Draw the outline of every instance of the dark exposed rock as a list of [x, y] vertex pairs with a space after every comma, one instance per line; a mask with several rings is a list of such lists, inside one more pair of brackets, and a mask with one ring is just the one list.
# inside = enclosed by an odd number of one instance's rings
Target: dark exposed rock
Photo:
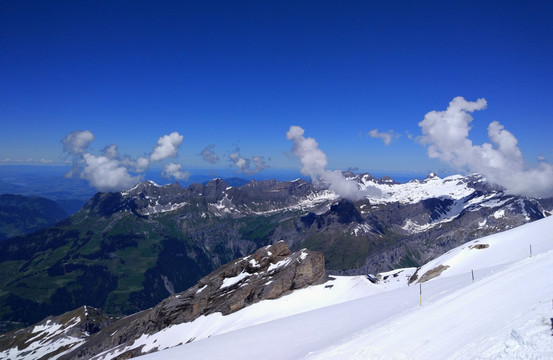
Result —
[[341, 200], [336, 204], [332, 205], [329, 212], [333, 214], [337, 217], [337, 221], [341, 224], [348, 224], [354, 222], [363, 223], [364, 221], [361, 215], [352, 202], [347, 200]]
[[[440, 265], [424, 273], [418, 281], [418, 283], [423, 283], [432, 279], [440, 275], [441, 273], [449, 268], [449, 265]], [[413, 281], [416, 280], [415, 278]]]
[[88, 358], [103, 351], [117, 347], [130, 346], [131, 350], [124, 353], [124, 359], [140, 355], [140, 348], [132, 348], [132, 343], [142, 335], [155, 333], [173, 325], [192, 321], [200, 316], [218, 312], [227, 315], [257, 302], [268, 299], [275, 299], [301, 288], [325, 282], [327, 278], [322, 254], [305, 250], [291, 253], [285, 242], [278, 243], [258, 249], [254, 254], [232, 261], [203, 278], [194, 286], [183, 292], [170, 296], [153, 308], [124, 318], [92, 337], [83, 345], [62, 359], [75, 359]]
[[49, 317], [34, 325], [23, 329], [0, 335], [0, 359], [7, 353], [19, 359], [32, 358], [37, 358], [35, 352], [41, 347], [40, 353], [44, 359], [52, 357], [74, 346], [79, 344], [91, 335], [97, 333], [115, 321], [115, 319], [105, 315], [102, 311], [89, 306], [84, 306], [75, 310], [53, 317]]

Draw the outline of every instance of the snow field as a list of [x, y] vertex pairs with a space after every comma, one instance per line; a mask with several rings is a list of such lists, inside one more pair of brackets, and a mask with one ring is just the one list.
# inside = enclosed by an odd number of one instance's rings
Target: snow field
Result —
[[[511, 230], [474, 241], [453, 250], [426, 265], [419, 271], [419, 275], [442, 264], [451, 266], [436, 278], [422, 284], [422, 306], [419, 306], [419, 284], [406, 285], [408, 276], [415, 269], [408, 269], [394, 277], [388, 277], [388, 282], [375, 285], [363, 277], [339, 278], [329, 283], [298, 291], [277, 300], [262, 302], [225, 317], [212, 314], [211, 335], [203, 334], [205, 339], [144, 356], [146, 360], [167, 359], [242, 359], [246, 358], [327, 360], [336, 359], [553, 359], [553, 340], [549, 318], [553, 317], [553, 216]], [[143, 341], [158, 344], [164, 337], [155, 335]], [[481, 249], [468, 247], [477, 244], [489, 244]], [[533, 256], [529, 258], [529, 243], [533, 243]], [[476, 282], [471, 282], [471, 269], [475, 270]], [[334, 284], [332, 288], [323, 287]]]
[[155, 334], [142, 336], [131, 346], [108, 351], [98, 355], [93, 359], [111, 359], [133, 348], [145, 347], [141, 350], [145, 353], [155, 349], [165, 349], [177, 346], [192, 341], [196, 341], [282, 318], [347, 301], [365, 297], [369, 294], [375, 294], [385, 291], [385, 287], [373, 284], [364, 276], [354, 276], [350, 277], [336, 277], [332, 280], [324, 284], [298, 290], [286, 296], [273, 300], [269, 300], [257, 303], [237, 312], [224, 316], [219, 313], [202, 316], [192, 322], [171, 326]]
[[306, 359], [445, 359], [513, 359], [515, 354], [522, 359], [553, 359], [553, 340], [551, 336], [550, 323], [543, 321], [552, 316], [551, 299], [553, 295], [553, 277], [547, 275], [553, 273], [553, 252], [549, 252], [533, 259], [525, 259], [470, 286], [466, 286], [436, 299], [414, 311], [392, 317], [375, 328], [370, 328], [338, 344], [322, 350]]

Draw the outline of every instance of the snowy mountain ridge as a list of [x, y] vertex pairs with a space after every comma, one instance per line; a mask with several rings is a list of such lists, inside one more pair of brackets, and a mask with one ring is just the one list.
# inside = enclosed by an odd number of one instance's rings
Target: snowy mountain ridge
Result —
[[[93, 359], [115, 359], [133, 349], [140, 349], [145, 360], [170, 359], [235, 359], [252, 358], [277, 359], [431, 359], [550, 359], [553, 351], [549, 318], [553, 316], [551, 307], [553, 280], [553, 216], [472, 241], [454, 249], [418, 268], [404, 268], [369, 276], [335, 276], [324, 284], [309, 286], [274, 300], [264, 300], [227, 315], [216, 313], [201, 316], [193, 321], [169, 326], [157, 332], [142, 335], [126, 347], [118, 347], [96, 355]], [[62, 325], [46, 321], [34, 329], [33, 333], [57, 334], [54, 343], [43, 342], [42, 349], [51, 349], [63, 344], [75, 346], [83, 342], [82, 338], [74, 338], [59, 335]], [[36, 356], [13, 350], [3, 354], [15, 359], [38, 359], [44, 352], [35, 346], [30, 348]], [[63, 358], [64, 350], [52, 358]], [[268, 352], [276, 344], [286, 344]], [[198, 287], [197, 293], [204, 291], [205, 287]], [[269, 266], [276, 269], [280, 262]], [[240, 278], [232, 286], [239, 286]], [[430, 272], [436, 276], [424, 276]]]
[[343, 173], [347, 178], [358, 183], [360, 189], [370, 187], [367, 197], [354, 201], [342, 198], [323, 184], [298, 180], [286, 182], [273, 180], [255, 181], [239, 186], [232, 186], [220, 179], [183, 188], [177, 183], [161, 186], [151, 182], [144, 182], [123, 193], [96, 193], [80, 211], [61, 222], [38, 233], [0, 243], [0, 326], [7, 330], [25, 327], [53, 314], [60, 314], [85, 305], [95, 306], [112, 315], [128, 315], [154, 306], [169, 295], [186, 290], [210, 272], [235, 259], [282, 240], [293, 252], [305, 248], [321, 252], [326, 260], [325, 268], [332, 275], [355, 275], [381, 272], [399, 268], [419, 266], [468, 241], [543, 218], [553, 210], [553, 199], [535, 199], [509, 195], [490, 185], [479, 175], [455, 176], [440, 179], [434, 173], [426, 179], [400, 184], [387, 177], [377, 179], [367, 174]]
[[[447, 253], [422, 267], [418, 272], [423, 273], [439, 265], [449, 266], [442, 274], [422, 284], [422, 306], [419, 305], [419, 286], [407, 284], [415, 269], [401, 269], [380, 275], [382, 282], [374, 285], [364, 277], [336, 277], [331, 288], [320, 285], [301, 290], [280, 299], [262, 302], [233, 314], [233, 319], [214, 316], [170, 330], [156, 337], [144, 339], [150, 350], [161, 344], [168, 346], [186, 338], [194, 338], [194, 342], [144, 356], [145, 360], [186, 358], [191, 359], [237, 359], [250, 358], [281, 359], [450, 359], [551, 359], [553, 350], [549, 318], [553, 316], [551, 306], [553, 282], [553, 216], [514, 229], [470, 242]], [[265, 351], [274, 343], [287, 344], [273, 352]], [[471, 270], [475, 270], [476, 280], [471, 281]], [[531, 243], [533, 252], [531, 258], [528, 250]], [[102, 358], [109, 359], [109, 353]]]
[[[433, 173], [423, 180], [412, 180], [406, 183], [399, 183], [387, 178], [375, 178], [369, 174], [354, 175], [350, 173], [347, 178], [356, 182], [359, 188], [367, 193], [364, 199], [370, 202], [370, 207], [361, 204], [361, 214], [367, 214], [381, 206], [397, 203], [403, 205], [412, 205], [433, 199], [438, 199], [446, 203], [432, 218], [406, 218], [396, 228], [410, 234], [414, 234], [425, 231], [456, 218], [464, 211], [477, 211], [480, 207], [499, 208], [506, 204], [512, 210], [525, 212], [525, 204], [514, 205], [510, 204], [520, 197], [508, 195], [501, 190], [489, 186], [482, 175], [474, 174], [466, 176], [454, 175], [442, 179]], [[340, 198], [334, 191], [320, 186], [315, 186], [302, 180], [298, 179], [291, 182], [280, 182], [274, 181], [258, 182], [254, 181], [241, 187], [221, 186], [213, 185], [216, 189], [207, 200], [207, 212], [219, 217], [229, 216], [238, 217], [253, 215], [270, 215], [290, 211], [310, 211], [319, 215], [329, 210], [331, 205], [337, 202]], [[127, 199], [134, 199], [140, 206], [127, 206], [141, 215], [147, 216], [172, 212], [185, 207], [195, 207], [189, 197], [195, 192], [180, 187], [177, 183], [161, 186], [151, 181], [146, 181], [120, 194]], [[244, 201], [242, 194], [254, 188], [259, 188], [257, 195], [248, 195], [249, 201]], [[531, 209], [533, 216], [547, 216], [548, 212]], [[494, 214], [496, 218], [504, 216], [505, 211]], [[525, 213], [526, 222], [532, 218], [529, 213]], [[216, 179], [209, 183], [225, 182], [220, 179]], [[196, 191], [196, 195], [203, 196], [203, 191]], [[368, 189], [375, 189], [378, 191], [365, 191]], [[202, 216], [208, 216], [205, 211]]]
[[[468, 197], [476, 191], [475, 184], [484, 184], [485, 180], [481, 175], [475, 174], [467, 176], [455, 175], [442, 178], [435, 174], [431, 174], [424, 180], [412, 180], [406, 183], [398, 183], [390, 179], [385, 178], [377, 179], [368, 174], [348, 176], [349, 180], [357, 181], [359, 189], [364, 190], [375, 188], [377, 192], [367, 192], [365, 198], [373, 204], [383, 204], [397, 202], [404, 204], [413, 204], [426, 199], [444, 197], [459, 200]], [[293, 209], [309, 209], [322, 203], [335, 201], [340, 197], [334, 191], [320, 187], [316, 187], [301, 195], [293, 197], [286, 207], [275, 208], [259, 211], [248, 207], [234, 204], [233, 198], [238, 188], [248, 189], [261, 182], [254, 181], [241, 187], [228, 186], [220, 190], [219, 200], [215, 202], [210, 202], [210, 209], [214, 214], [251, 213], [256, 214], [271, 213]], [[138, 198], [146, 203], [140, 213], [144, 215], [150, 215], [175, 210], [187, 204], [184, 191], [178, 184], [159, 185], [152, 181], [145, 181], [126, 191], [121, 192], [122, 197]], [[309, 184], [300, 179], [294, 181], [281, 183], [294, 185], [299, 187]], [[175, 200], [168, 203], [166, 199], [168, 193], [172, 193]], [[273, 192], [279, 192], [283, 187], [276, 186], [268, 191]], [[492, 196], [502, 193], [497, 190]], [[221, 179], [214, 179], [213, 181], [224, 181]], [[201, 192], [196, 195], [203, 195]]]
[[373, 187], [379, 189], [383, 195], [380, 197], [373, 196], [368, 198], [371, 202], [376, 204], [381, 203], [398, 202], [404, 204], [412, 204], [429, 198], [446, 197], [457, 200], [467, 197], [475, 192], [474, 183], [484, 183], [485, 179], [480, 175], [474, 174], [467, 177], [459, 175], [453, 175], [442, 179], [435, 174], [430, 174], [425, 180], [412, 180], [406, 183], [402, 183], [388, 182], [384, 183], [373, 178], [367, 175], [363, 175], [360, 179], [356, 178], [360, 183], [360, 188], [365, 189], [369, 187]]
[[[433, 173], [423, 180], [416, 179], [405, 183], [398, 183], [388, 177], [376, 178], [368, 174], [343, 173], [349, 181], [354, 181], [366, 196], [354, 202], [343, 199], [322, 182], [314, 183], [299, 179], [288, 182], [272, 180], [251, 182], [237, 187], [229, 186], [221, 179], [215, 179], [204, 185], [195, 184], [185, 189], [176, 184], [161, 186], [147, 181], [122, 194], [120, 208], [152, 219], [173, 216], [183, 228], [197, 227], [204, 234], [212, 233], [203, 223], [211, 223], [216, 229], [219, 222], [257, 217], [268, 229], [268, 244], [284, 239], [290, 247], [313, 247], [321, 251], [329, 262], [327, 267], [332, 274], [349, 275], [382, 271], [399, 267], [417, 266], [469, 240], [518, 226], [544, 217], [551, 213], [551, 203], [507, 194], [501, 189], [488, 184], [484, 176], [475, 173], [467, 176], [455, 175], [442, 178]], [[332, 239], [349, 243], [359, 250], [352, 253]], [[181, 224], [186, 218], [191, 224]]]

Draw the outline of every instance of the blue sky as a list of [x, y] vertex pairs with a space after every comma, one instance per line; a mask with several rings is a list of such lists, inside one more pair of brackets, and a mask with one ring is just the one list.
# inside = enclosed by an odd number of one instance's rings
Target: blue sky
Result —
[[[445, 171], [453, 164], [427, 156], [427, 148], [416, 139], [422, 134], [419, 124], [431, 110], [444, 111], [455, 96], [461, 96], [470, 102], [485, 97], [488, 108], [474, 112], [469, 139], [476, 145], [490, 142], [486, 127], [495, 120], [515, 136], [528, 166], [551, 161], [553, 153], [553, 3], [549, 1], [385, 1], [175, 1], [0, 1], [0, 162], [5, 163], [60, 163], [71, 160], [60, 141], [75, 130], [88, 130], [95, 135], [86, 151], [99, 156], [104, 147], [116, 143], [120, 156], [149, 157], [160, 138], [176, 131], [183, 137], [177, 155], [150, 166], [161, 166], [172, 161], [191, 173], [197, 168], [227, 168], [234, 165], [228, 158], [237, 148], [253, 169], [253, 157], [260, 157], [272, 169], [301, 167], [285, 134], [293, 124], [305, 129], [305, 137], [313, 137], [328, 159], [328, 169], [357, 168], [370, 171], [410, 172]], [[210, 144], [220, 160], [215, 165], [204, 161], [199, 153]], [[395, 134], [389, 144], [368, 134], [374, 129]]]

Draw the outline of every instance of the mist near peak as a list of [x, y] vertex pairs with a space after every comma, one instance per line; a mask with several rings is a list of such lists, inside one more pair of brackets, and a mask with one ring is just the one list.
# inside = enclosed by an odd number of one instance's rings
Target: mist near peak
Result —
[[[293, 142], [292, 152], [300, 161], [302, 165], [300, 170], [303, 175], [310, 176], [311, 180], [315, 183], [323, 182], [328, 184], [329, 189], [333, 191], [340, 196], [349, 200], [355, 201], [367, 196], [370, 190], [361, 190], [357, 182], [346, 178], [340, 171], [331, 171], [326, 169], [328, 162], [326, 154], [320, 149], [317, 141], [313, 138], [304, 136], [304, 129], [298, 126], [292, 125], [286, 135], [287, 139]], [[375, 191], [378, 189], [370, 189]]]

